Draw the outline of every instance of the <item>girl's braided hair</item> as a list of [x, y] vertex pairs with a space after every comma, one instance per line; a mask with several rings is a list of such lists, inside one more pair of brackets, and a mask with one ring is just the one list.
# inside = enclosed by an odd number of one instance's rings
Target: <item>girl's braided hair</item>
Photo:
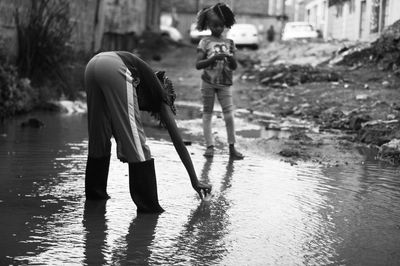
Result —
[[214, 5], [213, 6], [204, 8], [198, 12], [197, 17], [197, 22], [196, 29], [197, 29], [201, 31], [206, 30], [208, 26], [207, 24], [207, 20], [209, 16], [209, 13], [212, 12], [216, 14], [223, 22], [225, 27], [229, 28], [236, 22], [235, 19], [234, 13], [232, 11], [226, 4], [222, 3], [218, 3]]

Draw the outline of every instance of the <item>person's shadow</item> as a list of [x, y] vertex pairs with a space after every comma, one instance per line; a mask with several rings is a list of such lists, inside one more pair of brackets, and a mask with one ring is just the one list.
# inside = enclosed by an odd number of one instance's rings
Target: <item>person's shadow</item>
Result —
[[[159, 216], [159, 214], [137, 214], [130, 224], [128, 234], [116, 244], [113, 248], [111, 259], [111, 264], [142, 265], [146, 265], [150, 264], [149, 260], [151, 255], [151, 247], [155, 234], [155, 230]], [[85, 203], [83, 225], [86, 232], [85, 239], [84, 265], [106, 265], [110, 263], [106, 258], [109, 257], [107, 253], [111, 252], [111, 248], [107, 246], [106, 238], [108, 233], [107, 221], [105, 216], [106, 212], [106, 201], [91, 201], [87, 200]]]
[[104, 252], [107, 248], [106, 242], [107, 230], [108, 230], [105, 217], [106, 211], [106, 200], [96, 201], [86, 200], [84, 207], [83, 224], [85, 231], [85, 238], [84, 265], [105, 265], [106, 261]]
[[160, 214], [138, 214], [131, 222], [127, 234], [117, 240], [113, 251], [111, 260], [113, 265], [148, 265], [152, 264], [151, 258], [152, 252], [151, 250], [155, 235], [155, 231]]
[[[227, 212], [231, 204], [226, 197], [226, 192], [231, 186], [231, 181], [234, 171], [234, 160], [229, 159], [226, 166], [226, 171], [224, 176], [221, 181], [220, 190], [212, 192], [217, 195], [207, 200], [203, 200], [200, 204], [189, 216], [188, 221], [184, 224], [183, 229], [178, 238], [176, 245], [177, 253], [181, 253], [190, 252], [189, 256], [197, 259], [196, 263], [208, 265], [217, 264], [219, 260], [223, 257], [226, 250], [223, 238], [228, 232], [228, 227], [230, 223]], [[209, 175], [213, 162], [213, 158], [208, 158], [205, 162], [201, 174], [201, 181], [209, 182]]]
[[130, 225], [128, 233], [126, 237], [126, 241], [127, 245], [125, 261], [131, 265], [148, 265], [151, 263], [149, 259], [152, 253], [150, 249], [155, 236], [155, 229], [157, 225], [158, 219], [160, 214], [138, 214], [136, 218], [134, 218]]

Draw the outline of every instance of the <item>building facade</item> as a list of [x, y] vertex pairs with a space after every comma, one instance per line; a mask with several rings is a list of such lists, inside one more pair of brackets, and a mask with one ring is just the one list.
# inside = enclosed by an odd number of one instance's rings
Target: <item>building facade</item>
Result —
[[[224, 0], [220, 1], [216, 0], [188, 0], [184, 1], [178, 0], [163, 0], [161, 4], [162, 14], [162, 21], [167, 23], [172, 21], [171, 16], [176, 16], [179, 22], [176, 26], [181, 33], [188, 34], [190, 29], [190, 25], [196, 21], [196, 15], [198, 11], [205, 7], [213, 5], [219, 2], [222, 2], [230, 6], [235, 14], [237, 23], [250, 23], [256, 25], [261, 34], [265, 34], [269, 27], [273, 26], [276, 32], [280, 32], [283, 22], [282, 18], [291, 14], [291, 10], [292, 5], [285, 5], [285, 0]], [[296, 0], [286, 0], [286, 2], [293, 2]]]
[[[70, 43], [75, 51], [93, 52], [103, 48], [105, 38], [107, 38], [106, 43], [111, 47], [118, 48], [123, 46], [119, 45], [122, 36], [140, 36], [145, 30], [158, 31], [160, 22], [160, 0], [69, 0], [69, 8], [70, 22], [72, 26], [72, 34]], [[25, 9], [29, 10], [30, 1], [24, 0], [0, 0], [0, 43], [12, 57], [16, 55], [18, 42], [16, 24], [14, 15], [16, 10]], [[114, 37], [108, 38], [111, 34]]]
[[371, 41], [377, 38], [382, 31], [388, 26], [400, 19], [400, 1], [396, 0], [357, 0], [337, 1], [333, 2], [326, 0], [314, 0], [307, 3], [305, 7], [306, 11], [305, 21], [307, 21], [322, 31], [325, 39], [343, 39], [352, 40]]

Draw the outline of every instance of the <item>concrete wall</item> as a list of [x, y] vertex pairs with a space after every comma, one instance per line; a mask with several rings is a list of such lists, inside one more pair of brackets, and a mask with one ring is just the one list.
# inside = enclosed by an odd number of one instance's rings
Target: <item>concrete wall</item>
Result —
[[[130, 34], [135, 33], [136, 37], [140, 35], [147, 29], [152, 30], [158, 30], [159, 25], [160, 7], [160, 0], [121, 0], [117, 1], [113, 0], [69, 0], [70, 8], [70, 18], [73, 28], [71, 40], [72, 47], [77, 51], [93, 52], [98, 50], [102, 42], [103, 32], [117, 34]], [[15, 56], [17, 52], [17, 38], [16, 27], [13, 14], [16, 8], [23, 8], [29, 5], [30, 1], [24, 0], [0, 0], [0, 38], [7, 48], [10, 54]]]
[[107, 0], [105, 3], [105, 10], [104, 8], [105, 20], [104, 31], [106, 32], [123, 33], [134, 32], [139, 35], [145, 30], [146, 26], [146, 0], [121, 0], [117, 1], [111, 0]]
[[334, 6], [329, 8], [328, 18], [329, 24], [327, 35], [327, 39], [338, 39], [357, 40], [360, 38], [359, 33], [359, 29], [360, 17], [360, 7], [359, 3], [356, 3], [355, 9], [351, 11], [349, 3], [345, 3], [342, 7], [341, 15], [338, 11], [338, 7]]
[[391, 0], [389, 4], [389, 11], [390, 9], [388, 21], [389, 24], [393, 24], [395, 22], [400, 19], [400, 1], [398, 0]]
[[[94, 29], [94, 25], [97, 0], [88, 0], [84, 1], [78, 0], [70, 0], [70, 19], [73, 29], [71, 40], [71, 43], [76, 51], [90, 51], [93, 45]], [[16, 25], [14, 17], [15, 11], [17, 9], [21, 10], [28, 8], [30, 1], [22, 0], [0, 0], [0, 34], [1, 38], [5, 43], [11, 57], [15, 56], [17, 52], [17, 36]]]
[[17, 37], [16, 27], [15, 25], [14, 14], [16, 6], [25, 4], [22, 0], [18, 1], [19, 0], [1, 0], [0, 3], [0, 45], [4, 47], [7, 51], [11, 59], [15, 58], [17, 51], [18, 46]]

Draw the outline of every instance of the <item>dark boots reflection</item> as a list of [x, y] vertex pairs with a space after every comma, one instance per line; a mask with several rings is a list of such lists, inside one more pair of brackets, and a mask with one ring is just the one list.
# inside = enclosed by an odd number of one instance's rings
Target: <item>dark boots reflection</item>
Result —
[[106, 213], [106, 200], [86, 200], [84, 208], [83, 224], [85, 231], [84, 239], [85, 243], [85, 249], [84, 253], [85, 257], [84, 261], [84, 265], [106, 265], [107, 263], [104, 252], [107, 248], [106, 239], [108, 232], [105, 215]]
[[159, 206], [157, 189], [156, 176], [154, 165], [154, 159], [151, 159], [143, 162], [133, 163], [129, 163], [129, 184], [131, 197], [137, 207], [137, 212], [142, 213], [160, 213], [164, 211], [160, 204]]

